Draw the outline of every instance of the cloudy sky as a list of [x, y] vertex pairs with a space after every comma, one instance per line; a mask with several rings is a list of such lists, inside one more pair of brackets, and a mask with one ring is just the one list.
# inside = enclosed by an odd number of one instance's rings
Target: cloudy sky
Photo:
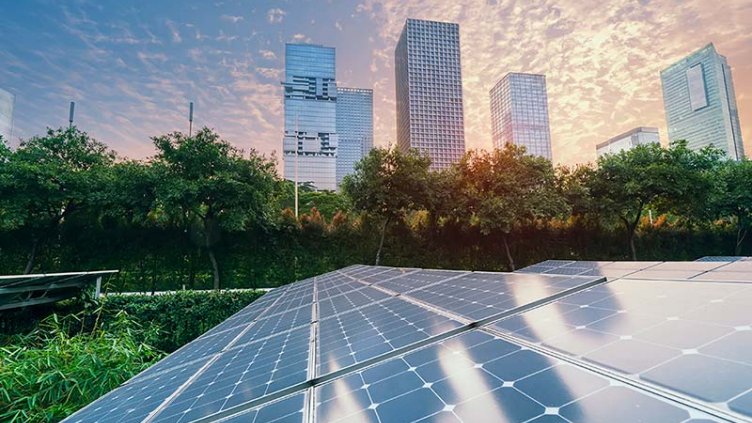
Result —
[[747, 155], [752, 149], [752, 1], [662, 0], [618, 1], [590, 0], [483, 0], [227, 1], [27, 0], [1, 2], [0, 12], [0, 87], [17, 95], [14, 137], [24, 138], [43, 132], [45, 128], [67, 125], [68, 101], [76, 101], [76, 124], [123, 155], [141, 159], [153, 154], [150, 136], [187, 128], [188, 101], [196, 102], [195, 125], [211, 126], [236, 146], [269, 154], [281, 148], [283, 55], [285, 42], [309, 42], [337, 48], [337, 77], [341, 86], [374, 88], [375, 144], [386, 145], [395, 139], [395, 118], [393, 50], [406, 17], [456, 22], [460, 23], [467, 148], [491, 147], [488, 91], [507, 71], [546, 73], [555, 161], [569, 164], [594, 160], [594, 145], [634, 126], [657, 126], [666, 140], [659, 75], [661, 69], [712, 41], [732, 66]]

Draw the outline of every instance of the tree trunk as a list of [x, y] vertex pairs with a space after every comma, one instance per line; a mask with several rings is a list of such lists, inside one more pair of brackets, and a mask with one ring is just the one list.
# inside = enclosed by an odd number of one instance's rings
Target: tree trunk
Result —
[[740, 218], [738, 222], [737, 238], [735, 248], [735, 255], [740, 256], [741, 254], [743, 242], [748, 232], [746, 229], [743, 229], [743, 224]]
[[515, 265], [510, 249], [508, 241], [508, 236], [509, 235], [505, 234], [501, 236], [503, 237], [502, 238], [505, 249], [509, 266], [510, 266], [511, 271], [515, 271]]
[[635, 236], [635, 228], [632, 228], [629, 233], [629, 243], [631, 254], [632, 261], [637, 261], [637, 257], [636, 248], [634, 240]]
[[376, 256], [375, 263], [376, 266], [378, 266], [380, 262], [381, 253], [382, 251], [385, 238], [386, 229], [389, 222], [390, 218], [387, 217], [385, 220], [382, 228], [380, 241]]
[[24, 270], [24, 274], [29, 274], [33, 268], [35, 262], [38, 244], [38, 239], [34, 238], [32, 243], [32, 247], [30, 253], [26, 266]]
[[220, 289], [220, 282], [219, 267], [213, 249], [208, 247], [207, 250], [210, 260], [212, 264], [213, 276], [213, 287], [216, 291]]

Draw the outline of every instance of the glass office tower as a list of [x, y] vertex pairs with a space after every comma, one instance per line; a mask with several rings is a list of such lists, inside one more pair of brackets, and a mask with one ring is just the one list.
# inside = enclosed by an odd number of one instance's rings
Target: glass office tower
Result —
[[597, 158], [607, 154], [616, 154], [625, 150], [629, 150], [639, 145], [654, 143], [660, 143], [659, 136], [659, 132], [658, 128], [650, 127], [637, 127], [597, 145], [596, 150]]
[[445, 168], [458, 161], [465, 151], [459, 28], [458, 24], [411, 19], [407, 19], [395, 50], [396, 109], [397, 119], [397, 142], [400, 149], [405, 150], [415, 148], [431, 156], [433, 169]]
[[697, 149], [712, 145], [723, 150], [729, 158], [738, 160], [744, 157], [744, 153], [739, 119], [731, 71], [725, 57], [719, 54], [712, 43], [675, 63], [662, 71], [661, 76], [665, 112], [667, 121], [669, 141], [686, 140], [690, 148]]
[[336, 109], [337, 91], [335, 69], [335, 49], [318, 45], [298, 44], [287, 44], [285, 52], [284, 111], [285, 116], [283, 145], [284, 177], [289, 180], [297, 180], [301, 183], [310, 182], [317, 190], [336, 190], [336, 160], [338, 140], [336, 130]]
[[363, 158], [373, 148], [373, 93], [372, 89], [348, 88], [338, 87], [336, 107], [336, 130], [338, 137], [338, 142], [336, 166], [336, 176], [338, 188], [346, 175], [353, 173], [355, 164]]
[[4, 90], [0, 89], [0, 134], [7, 143], [10, 143], [12, 134], [13, 121], [14, 105], [15, 99], [14, 95]]
[[544, 75], [519, 73], [507, 73], [490, 91], [490, 96], [492, 127], [492, 137], [495, 148], [501, 148], [507, 144], [513, 144], [525, 147], [528, 154], [545, 157], [548, 161], [552, 159], [551, 142], [547, 101], [546, 81]]

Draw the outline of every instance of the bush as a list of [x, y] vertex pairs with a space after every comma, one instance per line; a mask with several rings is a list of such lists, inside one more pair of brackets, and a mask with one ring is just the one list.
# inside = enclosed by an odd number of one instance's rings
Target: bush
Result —
[[[60, 420], [120, 385], [161, 358], [163, 354], [146, 342], [156, 338], [155, 329], [144, 329], [125, 313], [116, 313], [106, 324], [99, 320], [99, 312], [92, 314], [82, 312], [64, 317], [54, 314], [44, 319], [36, 330], [29, 334], [11, 337], [14, 344], [0, 349], [0, 422], [47, 422]], [[87, 319], [95, 317], [93, 329], [87, 330]]]
[[223, 321], [262, 295], [263, 291], [178, 291], [178, 293], [152, 296], [146, 295], [108, 295], [102, 302], [105, 319], [124, 311], [141, 325], [159, 331], [159, 337], [154, 343], [155, 347], [166, 352], [172, 352]]

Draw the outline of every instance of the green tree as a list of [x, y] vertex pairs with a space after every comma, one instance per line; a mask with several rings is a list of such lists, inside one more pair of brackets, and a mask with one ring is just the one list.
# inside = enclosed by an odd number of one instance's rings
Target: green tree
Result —
[[395, 220], [404, 218], [407, 213], [423, 208], [426, 201], [426, 194], [428, 186], [430, 159], [416, 151], [402, 152], [396, 149], [375, 148], [362, 160], [356, 164], [354, 173], [345, 177], [342, 187], [343, 191], [350, 201], [354, 209], [376, 217], [381, 220], [380, 238], [375, 260], [375, 265], [379, 264], [388, 225]]
[[734, 250], [734, 255], [741, 255], [742, 247], [752, 225], [752, 161], [744, 159], [740, 161], [725, 161], [719, 170], [717, 181], [718, 185], [713, 200], [713, 206], [719, 216], [730, 218], [736, 227], [736, 239]]
[[24, 230], [28, 234], [30, 249], [24, 273], [29, 273], [34, 267], [40, 245], [54, 236], [60, 224], [74, 213], [82, 212], [89, 208], [101, 205], [106, 172], [115, 160], [115, 153], [77, 128], [73, 127], [68, 129], [48, 130], [46, 135], [22, 141], [17, 149], [12, 152], [3, 144], [0, 160], [5, 161], [0, 171], [0, 209], [1, 227]]
[[192, 226], [197, 234], [201, 246], [206, 249], [212, 268], [214, 289], [220, 289], [220, 270], [214, 247], [220, 239], [221, 231], [245, 231], [256, 225], [265, 225], [270, 217], [269, 201], [276, 185], [275, 163], [252, 151], [247, 155], [233, 147], [209, 128], [203, 128], [190, 137], [178, 132], [153, 138], [157, 151], [154, 163], [159, 174], [159, 182], [156, 192], [160, 212], [172, 217], [173, 221], [186, 227]]
[[481, 233], [486, 236], [500, 231], [509, 266], [514, 271], [515, 265], [510, 246], [510, 234], [515, 228], [539, 219], [547, 219], [566, 211], [566, 203], [557, 190], [555, 172], [550, 162], [544, 158], [525, 154], [525, 149], [509, 144], [502, 149], [490, 151], [469, 151], [457, 166], [456, 207], [454, 211], [454, 218], [472, 226], [477, 226]]
[[718, 162], [718, 151], [713, 149], [706, 149], [698, 152], [690, 150], [684, 141], [672, 142], [668, 149], [656, 144], [641, 145], [630, 150], [602, 157], [598, 161], [598, 167], [592, 174], [587, 185], [593, 198], [593, 208], [602, 218], [614, 217], [622, 223], [625, 230], [630, 253], [633, 260], [637, 260], [636, 231], [644, 210], [649, 206], [687, 216], [694, 216], [704, 213], [700, 210], [707, 205], [712, 185], [712, 173]]

